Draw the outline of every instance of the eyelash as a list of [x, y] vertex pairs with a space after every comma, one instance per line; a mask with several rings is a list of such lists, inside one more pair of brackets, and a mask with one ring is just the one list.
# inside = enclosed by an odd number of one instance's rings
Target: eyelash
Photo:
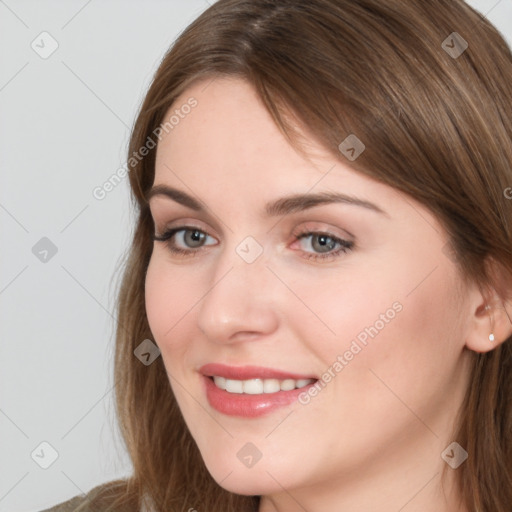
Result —
[[[308, 236], [322, 235], [327, 237], [340, 246], [339, 248], [333, 251], [325, 253], [307, 253], [302, 257], [308, 260], [325, 261], [329, 259], [334, 259], [344, 253], [346, 253], [353, 249], [354, 242], [348, 241], [335, 236], [329, 233], [320, 231], [303, 231], [293, 235], [297, 241]], [[153, 241], [167, 242], [167, 246], [171, 253], [182, 256], [194, 257], [204, 246], [194, 249], [186, 250], [172, 245], [171, 240], [176, 233], [183, 231], [196, 231], [202, 234], [209, 236], [207, 233], [193, 226], [181, 226], [172, 228], [161, 235], [153, 235]]]

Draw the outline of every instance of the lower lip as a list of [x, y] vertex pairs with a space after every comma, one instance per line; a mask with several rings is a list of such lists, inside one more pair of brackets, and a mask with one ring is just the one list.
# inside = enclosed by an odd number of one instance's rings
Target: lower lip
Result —
[[217, 387], [211, 377], [202, 376], [204, 383], [208, 402], [213, 408], [222, 413], [228, 415], [248, 418], [257, 417], [267, 414], [279, 408], [290, 404], [296, 401], [301, 393], [307, 392], [310, 387], [314, 385], [316, 381], [304, 387], [286, 391], [279, 391], [274, 393], [252, 394], [248, 394], [230, 393]]

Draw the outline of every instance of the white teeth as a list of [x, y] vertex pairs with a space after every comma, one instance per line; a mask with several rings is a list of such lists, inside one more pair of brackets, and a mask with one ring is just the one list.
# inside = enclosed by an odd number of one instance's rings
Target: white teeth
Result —
[[313, 380], [311, 379], [300, 379], [296, 381], [296, 387], [299, 388], [305, 387], [307, 385]]
[[280, 385], [280, 389], [283, 391], [287, 391], [290, 390], [295, 389], [295, 380], [291, 379], [285, 379], [287, 380], [283, 380]]
[[292, 379], [286, 379], [282, 380], [274, 379], [251, 379], [240, 381], [242, 380], [227, 379], [223, 377], [214, 376], [213, 379], [216, 386], [221, 389], [231, 393], [244, 394], [252, 394], [275, 393], [279, 391], [287, 391], [304, 387], [316, 381], [314, 379], [300, 379], [296, 380]]
[[243, 393], [243, 381], [236, 380], [226, 379], [225, 386], [225, 390], [231, 393], [239, 393], [239, 394]]
[[243, 392], [247, 394], [259, 394], [263, 393], [263, 381], [260, 379], [252, 379], [243, 381]]
[[280, 381], [276, 379], [265, 379], [263, 382], [263, 392], [266, 393], [274, 393], [280, 391]]
[[226, 379], [223, 377], [219, 377], [215, 376], [214, 379], [214, 381], [217, 387], [224, 390], [226, 389]]

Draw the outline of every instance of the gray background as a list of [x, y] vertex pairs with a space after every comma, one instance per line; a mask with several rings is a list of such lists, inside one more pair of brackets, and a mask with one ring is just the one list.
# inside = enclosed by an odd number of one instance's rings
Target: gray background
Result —
[[[129, 128], [158, 63], [176, 36], [210, 4], [207, 0], [130, 1], [126, 0], [52, 1], [0, 0], [0, 222], [1, 226], [0, 329], [0, 512], [35, 512], [86, 491], [103, 482], [130, 474], [132, 468], [117, 433], [112, 401], [113, 311], [121, 258], [126, 250], [133, 221], [126, 178], [100, 201], [91, 192], [124, 165]], [[473, 0], [468, 3], [485, 13], [512, 45], [512, 0]], [[59, 46], [47, 59], [39, 56], [50, 51], [54, 40]], [[42, 237], [48, 238], [58, 252], [53, 253]]]

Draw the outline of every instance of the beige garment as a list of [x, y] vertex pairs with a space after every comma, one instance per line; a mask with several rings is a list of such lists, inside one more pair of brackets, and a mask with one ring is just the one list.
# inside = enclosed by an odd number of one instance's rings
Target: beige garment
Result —
[[[103, 510], [91, 504], [92, 498], [96, 497], [103, 487], [103, 484], [92, 489], [86, 494], [76, 496], [64, 502], [58, 504], [40, 512], [104, 512]], [[148, 496], [143, 496], [141, 508], [138, 512], [154, 512], [152, 501]], [[116, 512], [134, 512], [133, 508], [127, 506], [124, 508], [115, 508]]]
[[[97, 497], [104, 488], [104, 483], [91, 490], [86, 494], [76, 496], [64, 502], [58, 504], [40, 512], [104, 512], [104, 508], [92, 505], [93, 498]], [[122, 508], [117, 507], [115, 512], [134, 512], [133, 508], [127, 506]], [[143, 507], [139, 512], [149, 512], [148, 508]]]
[[88, 505], [89, 500], [86, 495], [81, 495], [56, 505], [52, 507], [41, 512], [100, 512], [92, 509], [92, 507]]

